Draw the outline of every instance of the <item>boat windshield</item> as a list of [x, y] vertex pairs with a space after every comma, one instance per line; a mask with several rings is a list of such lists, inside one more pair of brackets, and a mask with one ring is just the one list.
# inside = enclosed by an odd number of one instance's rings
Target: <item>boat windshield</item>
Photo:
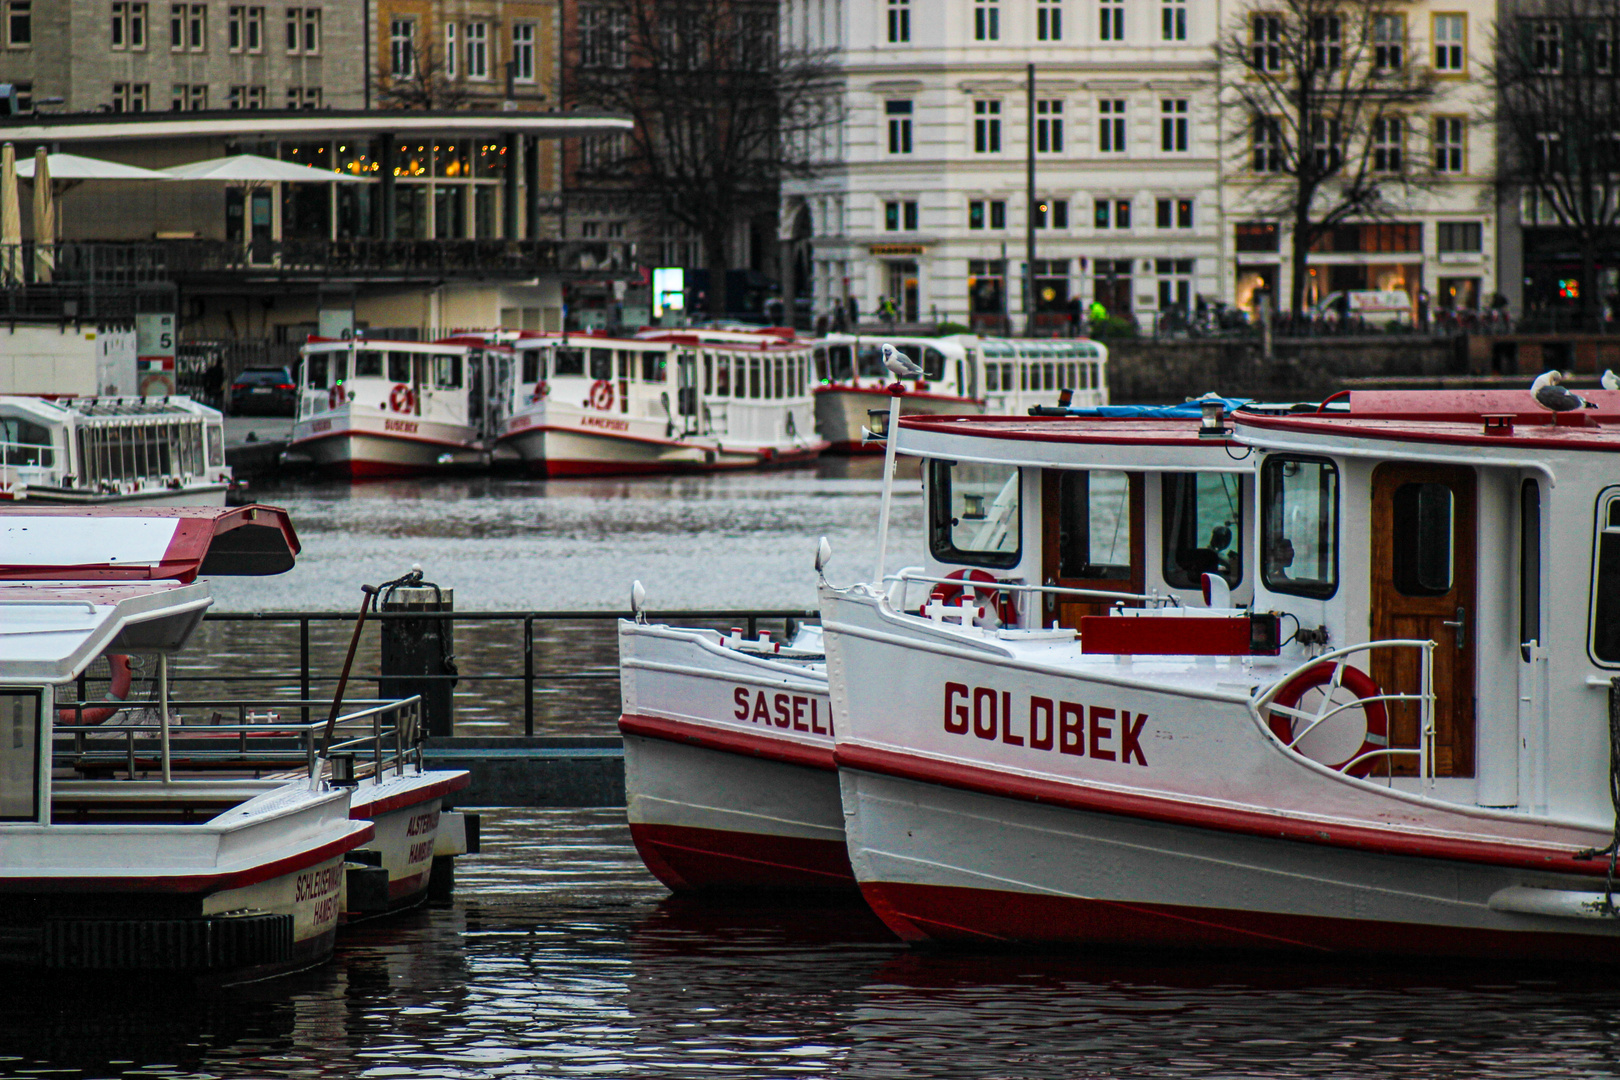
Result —
[[1239, 475], [1231, 473], [1166, 474], [1162, 476], [1163, 535], [1163, 577], [1173, 588], [1196, 589], [1202, 586], [1203, 573], [1219, 573], [1234, 588], [1242, 579], [1242, 481]]
[[1021, 552], [1020, 471], [1016, 466], [936, 460], [931, 463], [930, 542], [932, 555], [940, 562], [1006, 568], [1018, 564]]
[[13, 466], [52, 467], [54, 460], [54, 454], [50, 431], [45, 426], [17, 417], [0, 417], [0, 465]]
[[1262, 469], [1262, 519], [1264, 523], [1262, 562], [1265, 585], [1273, 591], [1323, 599], [1333, 596], [1337, 588], [1338, 493], [1336, 467], [1328, 460], [1271, 456]]

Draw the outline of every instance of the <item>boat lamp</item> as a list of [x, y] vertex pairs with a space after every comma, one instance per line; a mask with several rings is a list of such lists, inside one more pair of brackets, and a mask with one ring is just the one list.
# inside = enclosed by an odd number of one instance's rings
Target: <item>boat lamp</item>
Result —
[[963, 496], [963, 508], [962, 519], [967, 520], [985, 520], [986, 516], [985, 509], [985, 495], [968, 493]]
[[1224, 424], [1224, 401], [1206, 399], [1200, 401], [1201, 421], [1197, 434], [1202, 438], [1224, 438], [1230, 433]]
[[887, 408], [868, 410], [869, 421], [868, 430], [871, 440], [887, 440], [889, 433], [888, 429], [889, 423], [889, 412]]

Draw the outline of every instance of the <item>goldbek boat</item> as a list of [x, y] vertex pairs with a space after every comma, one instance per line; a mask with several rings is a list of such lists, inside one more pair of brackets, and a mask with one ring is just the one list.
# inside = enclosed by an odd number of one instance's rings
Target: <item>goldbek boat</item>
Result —
[[[170, 972], [217, 982], [247, 981], [309, 966], [329, 956], [339, 922], [420, 902], [437, 859], [464, 851], [465, 822], [440, 808], [443, 797], [466, 784], [465, 772], [426, 772], [419, 766], [419, 701], [352, 701], [335, 723], [282, 719], [280, 715], [333, 704], [298, 700], [185, 703], [169, 695], [168, 663], [197, 627], [212, 596], [199, 574], [269, 574], [291, 567], [299, 546], [284, 511], [253, 505], [241, 508], [15, 509], [0, 512], [0, 727], [0, 904], [0, 963], [63, 972]], [[106, 668], [107, 695], [92, 702], [75, 702], [74, 684], [100, 659]], [[156, 664], [152, 701], [135, 701], [129, 668], [138, 658]], [[293, 766], [282, 780], [254, 777]], [[241, 722], [233, 723], [212, 706], [235, 710]]]
[[519, 456], [530, 473], [551, 477], [706, 471], [799, 463], [815, 459], [827, 445], [815, 434], [809, 346], [775, 331], [734, 332], [695, 330], [646, 330], [632, 338], [615, 338], [600, 332], [557, 334], [493, 332], [462, 338], [508, 347], [515, 357], [502, 391], [503, 414], [495, 433], [499, 449]]
[[[1234, 413], [1232, 438], [1246, 447], [1259, 480], [1248, 504], [1261, 525], [1258, 548], [1244, 548], [1253, 604], [1226, 612], [1157, 607], [1057, 616], [1057, 630], [1009, 632], [915, 615], [889, 586], [819, 587], [851, 865], [868, 902], [907, 940], [1023, 941], [1592, 960], [1615, 956], [1620, 928], [1612, 893], [1620, 735], [1620, 393], [1593, 392], [1598, 409], [1550, 414], [1523, 392], [1351, 395], [1345, 415]], [[1004, 580], [1063, 580], [1065, 548], [1095, 534], [1098, 518], [1083, 502], [1053, 505], [1054, 471], [1071, 470], [1082, 491], [1096, 475], [1125, 471], [1143, 494], [1186, 467], [1159, 445], [1077, 441], [1051, 421], [904, 420], [901, 448], [928, 459], [930, 533], [958, 542], [991, 458], [1018, 496], [1004, 541], [967, 545]], [[1145, 548], [1132, 533], [1130, 575], [1145, 574]], [[1017, 442], [1017, 453], [987, 451], [997, 439]]]
[[[788, 643], [646, 622], [620, 621], [621, 731], [624, 737], [628, 818], [633, 839], [647, 867], [676, 891], [853, 888], [833, 753], [837, 728], [829, 702], [820, 627], [806, 626]], [[1021, 525], [1016, 481], [1029, 444], [1011, 437], [1019, 424], [940, 420], [972, 435], [972, 457], [953, 471], [957, 525], [932, 529], [923, 565], [903, 570], [888, 581], [896, 601], [929, 627], [965, 617], [992, 641], [1051, 638], [1047, 631], [1022, 629], [1060, 617], [1071, 625], [1078, 612], [1102, 611], [1115, 599], [1192, 607], [1205, 605], [1203, 573], [1214, 571], [1221, 605], [1244, 603], [1252, 590], [1240, 556], [1252, 547], [1252, 523], [1243, 510], [1251, 468], [1234, 442], [1198, 438], [1198, 421], [1091, 418], [1045, 421], [1038, 427], [1071, 448], [1101, 446], [1120, 461], [1130, 461], [1151, 446], [1163, 480], [1146, 486], [1124, 469], [1086, 472], [1058, 465], [1030, 470], [1031, 498], [1062, 506], [1075, 530], [1013, 545], [1035, 565], [1048, 558], [1053, 589], [1022, 588], [997, 596], [986, 568], [1016, 569], [1019, 561], [1001, 551]]]

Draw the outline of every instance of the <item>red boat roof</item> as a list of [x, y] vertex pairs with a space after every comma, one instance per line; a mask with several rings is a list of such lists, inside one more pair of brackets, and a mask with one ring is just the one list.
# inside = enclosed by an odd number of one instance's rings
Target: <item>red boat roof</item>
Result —
[[[1527, 383], [1523, 389], [1347, 391], [1350, 415], [1475, 422], [1485, 415], [1514, 415], [1516, 423], [1549, 423], [1552, 413], [1537, 404], [1530, 394]], [[1593, 388], [1579, 388], [1576, 392], [1583, 398], [1599, 407], [1585, 412], [1601, 421], [1620, 423], [1620, 392]], [[1341, 396], [1334, 394], [1329, 403]]]
[[241, 507], [83, 507], [39, 508], [20, 506], [0, 508], [0, 580], [167, 580], [190, 582], [200, 574], [254, 576], [282, 573], [292, 567], [301, 548], [285, 509], [257, 505]]
[[1184, 445], [1201, 444], [1239, 446], [1229, 439], [1199, 437], [1200, 420], [1192, 418], [1123, 418], [1084, 416], [1061, 416], [927, 415], [919, 414], [900, 417], [900, 426], [907, 430], [1014, 441], [1113, 443], [1145, 445]]
[[[1254, 430], [1256, 441], [1264, 442], [1263, 432], [1289, 432], [1342, 439], [1362, 438], [1435, 444], [1452, 444], [1488, 447], [1551, 449], [1597, 452], [1620, 450], [1620, 413], [1608, 414], [1596, 409], [1556, 414], [1539, 409], [1531, 414], [1510, 412], [1478, 414], [1463, 419], [1443, 414], [1437, 417], [1406, 414], [1365, 415], [1320, 413], [1314, 414], [1269, 415], [1238, 412], [1229, 418], [1241, 428]], [[1608, 415], [1607, 423], [1598, 418]]]

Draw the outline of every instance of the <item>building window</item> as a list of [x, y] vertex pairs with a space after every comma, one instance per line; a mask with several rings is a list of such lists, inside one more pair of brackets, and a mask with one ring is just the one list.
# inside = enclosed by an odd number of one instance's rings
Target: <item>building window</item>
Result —
[[1531, 66], [1535, 72], [1547, 74], [1555, 74], [1560, 72], [1562, 64], [1562, 25], [1559, 21], [1545, 20], [1538, 20], [1531, 23]]
[[29, 48], [32, 43], [31, 20], [31, 0], [9, 0], [6, 7], [7, 46], [11, 48]]
[[1099, 40], [1105, 42], [1122, 42], [1124, 38], [1124, 11], [1123, 0], [1099, 0]]
[[1402, 171], [1405, 130], [1404, 120], [1399, 117], [1382, 117], [1374, 120], [1371, 129], [1371, 136], [1373, 147], [1373, 171], [1383, 173], [1398, 173]]
[[1434, 67], [1437, 72], [1456, 75], [1465, 71], [1466, 14], [1435, 14], [1432, 21], [1435, 56]]
[[1340, 17], [1335, 15], [1313, 16], [1310, 25], [1310, 34], [1314, 67], [1318, 69], [1332, 70], [1339, 68], [1342, 57], [1342, 25]]
[[1176, 310], [1186, 313], [1191, 309], [1191, 291], [1194, 259], [1156, 259], [1155, 270], [1158, 280], [1159, 311]]
[[1036, 135], [1037, 151], [1041, 153], [1062, 153], [1064, 148], [1063, 100], [1041, 100], [1036, 102], [1037, 108], [1037, 128]]
[[141, 83], [113, 83], [112, 88], [112, 108], [114, 112], [142, 112], [147, 111], [149, 100], [149, 84]]
[[1185, 41], [1187, 37], [1187, 16], [1185, 0], [1163, 0], [1161, 11], [1161, 40], [1166, 41]]
[[286, 50], [290, 54], [318, 55], [320, 50], [321, 9], [313, 7], [302, 8], [296, 7], [289, 7], [286, 12]]
[[1165, 152], [1186, 152], [1189, 147], [1189, 102], [1185, 99], [1161, 99], [1161, 150]]
[[[207, 34], [207, 6], [203, 4], [172, 4], [170, 10], [170, 30], [171, 50], [199, 52], [206, 50]], [[128, 4], [132, 8], [138, 5]]]
[[536, 25], [532, 23], [518, 23], [513, 25], [512, 34], [512, 57], [514, 76], [514, 81], [524, 83], [533, 83], [536, 77], [535, 68]]
[[912, 150], [912, 124], [913, 102], [909, 100], [895, 100], [884, 103], [888, 127], [888, 153], [893, 154], [910, 154]]
[[489, 76], [488, 23], [480, 22], [470, 22], [465, 27], [466, 78], [477, 80], [486, 80]]
[[621, 68], [625, 66], [625, 28], [627, 24], [627, 13], [599, 7], [581, 7], [579, 19], [580, 61], [583, 67], [606, 67]]
[[1253, 150], [1253, 168], [1255, 172], [1265, 173], [1281, 171], [1283, 164], [1284, 152], [1280, 122], [1276, 118], [1268, 116], [1255, 116], [1252, 130]]
[[918, 227], [918, 203], [914, 201], [890, 201], [885, 203], [885, 231], [915, 231]]
[[974, 14], [975, 18], [975, 39], [981, 41], [999, 41], [999, 0], [975, 0]]
[[259, 110], [265, 108], [266, 98], [265, 86], [260, 85], [233, 85], [228, 89], [227, 108], [234, 110]]
[[1122, 230], [1131, 228], [1132, 206], [1130, 199], [1107, 199], [1099, 198], [1094, 201], [1094, 228]]
[[910, 0], [888, 0], [887, 19], [887, 39], [889, 43], [908, 43], [910, 39]]
[[204, 84], [174, 84], [172, 88], [171, 107], [172, 111], [205, 111], [208, 107], [208, 86]]
[[1062, 41], [1062, 11], [1061, 4], [1055, 0], [1041, 0], [1037, 4], [1036, 12], [1037, 16], [1036, 36], [1038, 41]]
[[1374, 68], [1382, 72], [1391, 73], [1402, 69], [1404, 62], [1406, 27], [1405, 15], [1399, 14], [1381, 14], [1375, 16], [1373, 22], [1374, 56]]
[[1159, 229], [1190, 229], [1194, 227], [1194, 200], [1189, 198], [1161, 198], [1156, 201], [1156, 224]]
[[1461, 173], [1464, 168], [1465, 134], [1464, 117], [1435, 117], [1434, 130], [1435, 170], [1442, 173]]
[[1059, 199], [1043, 199], [1037, 201], [1033, 208], [1035, 228], [1067, 229], [1069, 225], [1069, 205], [1067, 200]]
[[969, 213], [968, 228], [976, 230], [988, 228], [993, 229], [1004, 229], [1006, 225], [1006, 203], [1002, 200], [974, 200], [969, 202]]
[[289, 87], [286, 92], [286, 107], [291, 110], [308, 109], [318, 109], [322, 107], [322, 89], [318, 87]]
[[444, 52], [444, 66], [446, 77], [455, 78], [459, 70], [458, 56], [459, 52], [458, 43], [458, 28], [455, 22], [446, 22], [444, 28], [445, 43]]
[[[116, 0], [112, 5], [111, 34], [111, 48], [115, 50], [144, 50], [146, 46], [146, 34], [148, 5], [143, 2], [132, 2], [128, 0]], [[180, 48], [183, 38], [177, 36], [174, 48]], [[185, 7], [181, 6], [175, 9], [183, 12]]]
[[1251, 41], [1251, 67], [1255, 70], [1265, 72], [1281, 71], [1282, 65], [1282, 20], [1280, 16], [1269, 14], [1256, 14], [1251, 17], [1250, 25]]
[[397, 78], [406, 78], [414, 76], [416, 65], [414, 42], [415, 38], [415, 20], [408, 18], [395, 18], [390, 21], [390, 74]]
[[1310, 130], [1315, 166], [1319, 171], [1325, 173], [1335, 171], [1343, 162], [1342, 124], [1338, 118], [1325, 118], [1321, 116], [1314, 116], [1311, 121]]
[[1122, 99], [1102, 99], [1099, 103], [1099, 151], [1106, 153], [1124, 153], [1126, 149], [1126, 102]]
[[13, 83], [14, 99], [16, 114], [20, 115], [34, 112], [33, 93], [33, 81], [18, 81]]
[[996, 100], [975, 100], [974, 105], [974, 150], [978, 153], [999, 153], [1001, 149], [1001, 102]]
[[229, 52], [237, 53], [245, 52], [255, 54], [263, 52], [264, 8], [260, 6], [233, 6], [228, 9], [227, 35]]
[[1441, 253], [1455, 253], [1478, 254], [1483, 250], [1483, 228], [1481, 222], [1440, 222], [1437, 226], [1437, 251]]
[[1234, 247], [1237, 252], [1256, 253], [1274, 253], [1280, 251], [1280, 235], [1279, 226], [1274, 222], [1241, 222], [1235, 225], [1234, 236]]

